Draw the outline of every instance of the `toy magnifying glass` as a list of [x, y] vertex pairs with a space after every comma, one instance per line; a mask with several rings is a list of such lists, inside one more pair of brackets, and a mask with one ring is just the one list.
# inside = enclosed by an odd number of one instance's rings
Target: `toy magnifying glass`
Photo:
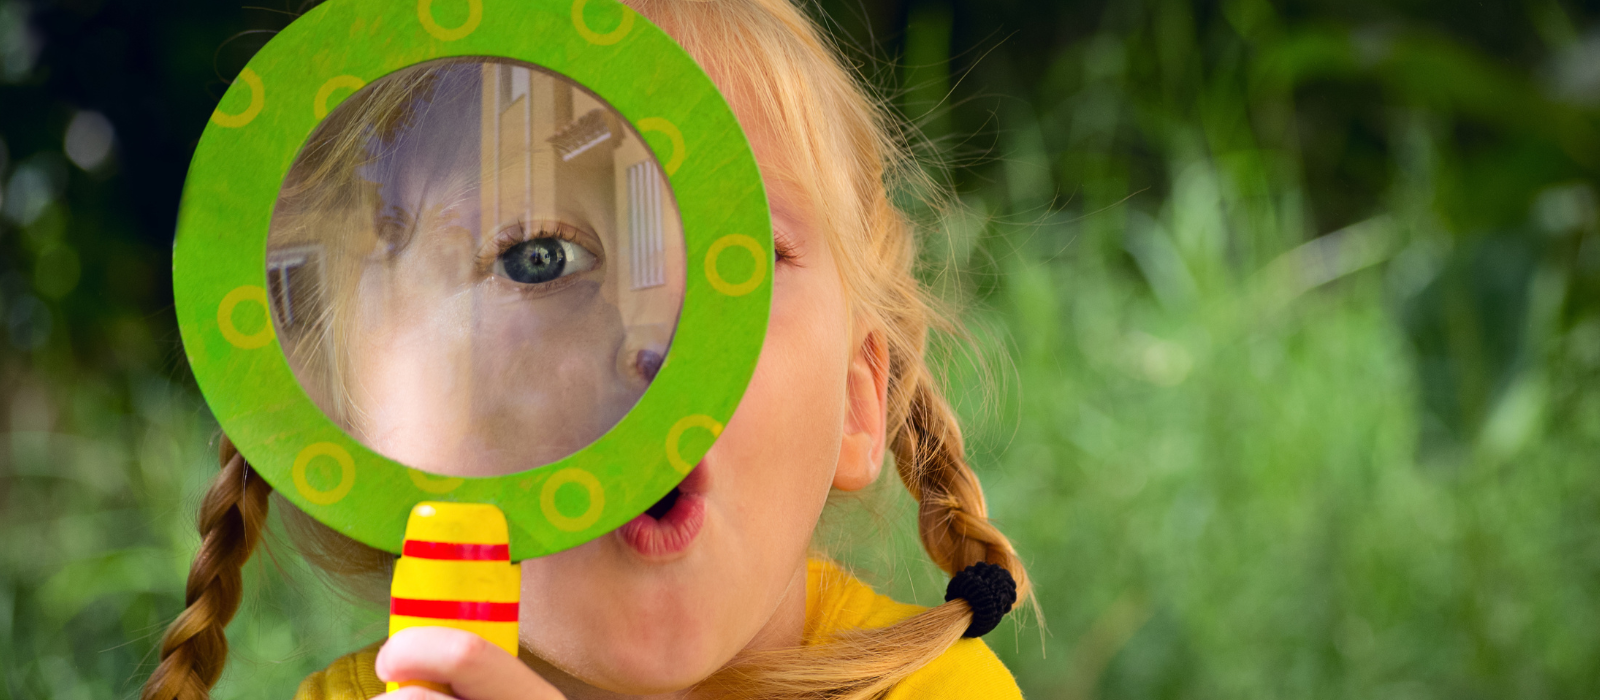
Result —
[[254, 57], [222, 100], [198, 146], [185, 189], [174, 254], [175, 296], [185, 351], [206, 400], [223, 428], [262, 477], [298, 507], [346, 536], [399, 555], [390, 630], [427, 623], [464, 627], [516, 652], [516, 561], [570, 548], [613, 530], [665, 500], [710, 447], [735, 409], [754, 369], [767, 323], [773, 259], [770, 222], [756, 162], [726, 102], [692, 59], [665, 33], [614, 0], [330, 0], [294, 22]]

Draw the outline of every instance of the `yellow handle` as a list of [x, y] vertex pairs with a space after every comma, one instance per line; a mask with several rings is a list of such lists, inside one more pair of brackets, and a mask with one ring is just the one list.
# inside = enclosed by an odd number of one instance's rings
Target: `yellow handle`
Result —
[[386, 692], [393, 692], [403, 687], [419, 686], [449, 695], [453, 695], [453, 691], [448, 685], [425, 681], [406, 681], [402, 682], [390, 682], [386, 684]]
[[[412, 509], [408, 520], [402, 557], [397, 561], [391, 591], [390, 636], [409, 627], [432, 626], [447, 627], [474, 632], [513, 655], [518, 654], [517, 617], [520, 589], [520, 569], [509, 561], [509, 531], [503, 513], [493, 505], [432, 502], [421, 502]], [[449, 687], [428, 681], [388, 682], [390, 692], [406, 686], [419, 685], [450, 694]]]

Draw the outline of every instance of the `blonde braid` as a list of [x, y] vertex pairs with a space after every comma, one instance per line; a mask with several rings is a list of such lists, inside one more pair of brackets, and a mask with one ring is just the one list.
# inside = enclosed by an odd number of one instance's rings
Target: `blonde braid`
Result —
[[186, 607], [168, 628], [162, 640], [159, 664], [142, 689], [142, 700], [205, 700], [221, 674], [229, 654], [225, 628], [236, 612], [242, 597], [241, 567], [251, 556], [265, 525], [271, 487], [252, 470], [227, 437], [223, 437], [219, 455], [222, 468], [209, 487], [199, 512], [198, 528], [203, 540], [191, 566], [186, 589]]
[[1025, 571], [1010, 542], [988, 518], [987, 507], [980, 483], [965, 461], [963, 440], [953, 412], [919, 356], [908, 377], [910, 399], [904, 424], [891, 443], [899, 476], [919, 503], [919, 534], [926, 551], [939, 567], [952, 575], [980, 561], [1007, 568], [1017, 583], [1020, 599], [1026, 598], [1030, 585]]

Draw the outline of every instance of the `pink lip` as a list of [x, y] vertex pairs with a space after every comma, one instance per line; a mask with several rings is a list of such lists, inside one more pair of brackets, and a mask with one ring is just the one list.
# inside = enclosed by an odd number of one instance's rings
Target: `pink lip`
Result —
[[704, 524], [707, 508], [705, 494], [709, 487], [707, 471], [702, 464], [692, 471], [678, 486], [680, 494], [672, 508], [659, 520], [647, 514], [641, 514], [616, 531], [618, 536], [632, 549], [647, 559], [664, 559], [683, 552], [692, 544]]

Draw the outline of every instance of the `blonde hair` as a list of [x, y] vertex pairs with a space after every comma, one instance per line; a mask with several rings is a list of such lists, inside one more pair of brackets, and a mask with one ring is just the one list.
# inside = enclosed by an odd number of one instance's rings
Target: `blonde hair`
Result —
[[[924, 357], [930, 328], [941, 316], [915, 275], [917, 248], [912, 224], [890, 200], [890, 192], [909, 182], [925, 188], [926, 182], [908, 148], [908, 134], [871, 95], [810, 18], [789, 0], [624, 0], [676, 38], [706, 69], [737, 108], [747, 130], [763, 127], [778, 135], [782, 170], [813, 206], [836, 258], [854, 319], [880, 334], [889, 357], [887, 432], [898, 476], [918, 503], [918, 530], [924, 548], [934, 563], [950, 575], [980, 561], [1004, 567], [1018, 583], [1019, 600], [1029, 599], [1027, 572], [1007, 538], [990, 522], [980, 484], [968, 465], [957, 421]], [[889, 627], [851, 631], [802, 647], [742, 654], [702, 684], [703, 689], [733, 697], [866, 699], [880, 695], [958, 642], [973, 617], [967, 603], [957, 598]], [[221, 671], [227, 643], [220, 633], [238, 606], [238, 568], [248, 556], [265, 521], [264, 485], [225, 441], [223, 471], [210, 488], [200, 524], [204, 542], [189, 576], [190, 605], [166, 633], [160, 665], [144, 688], [143, 700], [203, 699]], [[283, 508], [309, 559], [331, 573], [377, 584], [392, 558], [342, 537], [291, 508]], [[219, 519], [212, 511], [240, 514]]]

